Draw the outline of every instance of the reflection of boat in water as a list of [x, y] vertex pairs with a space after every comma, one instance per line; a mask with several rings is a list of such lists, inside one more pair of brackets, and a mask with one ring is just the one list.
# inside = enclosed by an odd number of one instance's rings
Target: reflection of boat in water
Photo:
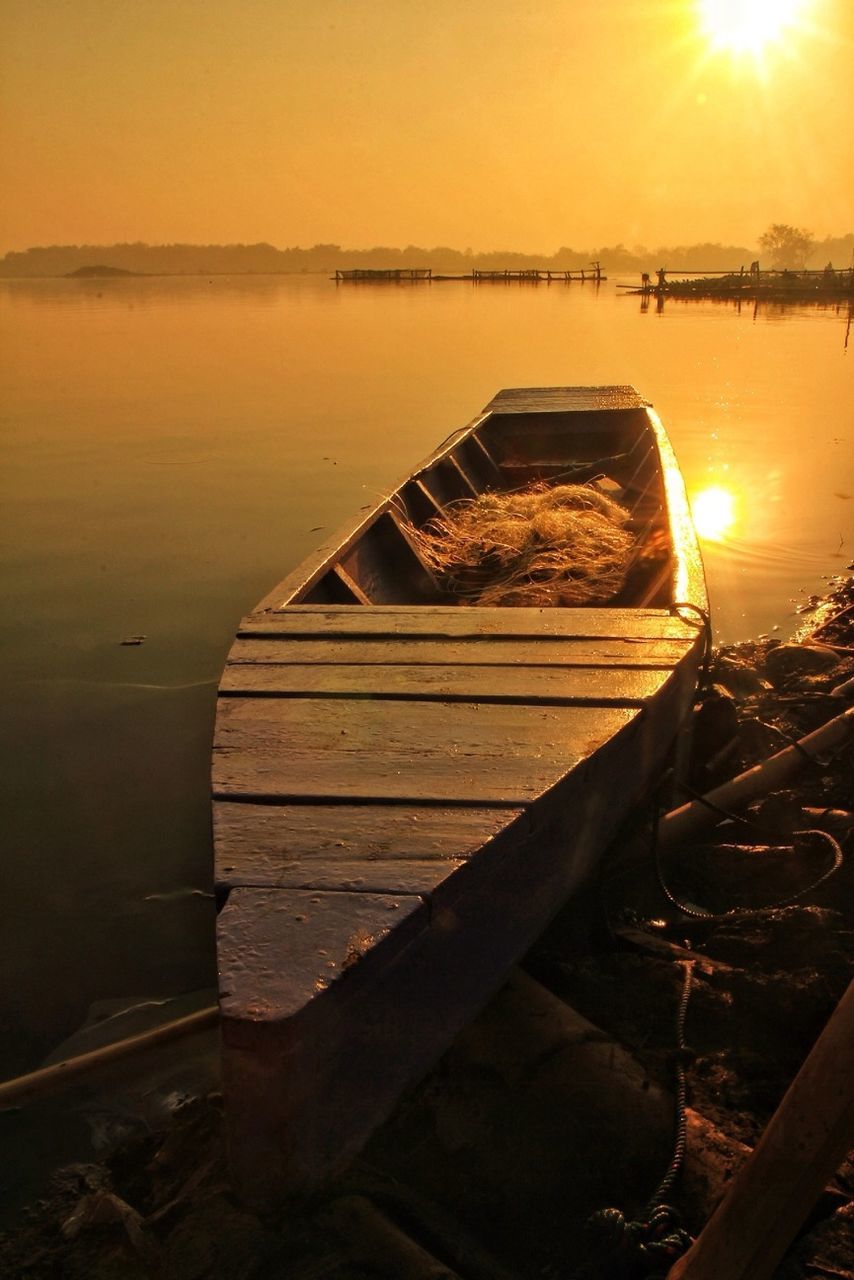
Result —
[[[656, 779], [690, 708], [704, 649], [705, 585], [681, 477], [658, 418], [630, 387], [503, 390], [471, 425], [453, 434], [387, 498], [294, 571], [242, 622], [221, 681], [214, 752], [213, 780], [224, 1079], [234, 1170], [243, 1194], [259, 1207], [316, 1185], [350, 1158], [408, 1085], [433, 1062], [594, 867], [620, 821]], [[420, 553], [416, 532], [457, 498], [566, 479], [596, 482], [629, 509], [636, 542], [625, 586], [607, 605], [557, 608], [460, 606], [442, 590]]]

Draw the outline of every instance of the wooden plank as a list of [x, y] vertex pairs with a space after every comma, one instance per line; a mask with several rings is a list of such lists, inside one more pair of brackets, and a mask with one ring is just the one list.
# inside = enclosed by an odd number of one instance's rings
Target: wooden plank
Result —
[[505, 667], [520, 664], [533, 668], [628, 668], [671, 669], [689, 650], [696, 641], [690, 637], [659, 640], [627, 639], [580, 639], [547, 637], [534, 641], [526, 637], [474, 638], [390, 636], [368, 637], [315, 634], [290, 636], [271, 632], [237, 638], [229, 654], [229, 666], [247, 663], [298, 664], [393, 665]]
[[499, 702], [523, 702], [529, 704], [639, 706], [656, 693], [672, 672], [666, 670], [515, 666], [459, 666], [387, 664], [280, 664], [267, 662], [255, 664], [239, 663], [227, 665], [219, 687], [221, 695], [262, 696], [380, 698], [421, 700]]
[[[435, 580], [420, 558], [410, 539], [404, 534], [393, 513], [390, 509], [382, 514], [359, 539], [340, 556], [340, 565], [359, 586], [363, 597], [377, 605], [394, 605], [409, 608], [437, 600], [439, 593]], [[329, 607], [322, 604], [314, 607]]]
[[428, 914], [424, 903], [416, 896], [273, 889], [238, 888], [233, 891], [218, 918], [218, 958], [220, 978], [220, 1007], [223, 1018], [278, 1023], [301, 1013], [336, 983], [346, 982], [351, 991], [369, 970], [387, 965], [427, 923]]
[[422, 480], [416, 478], [411, 483], [426, 500], [434, 515], [441, 515], [443, 510], [442, 506], [433, 496], [424, 484]]
[[854, 1142], [854, 983], [850, 984], [770, 1121], [754, 1151], [739, 1172], [721, 1204], [690, 1250], [668, 1273], [668, 1280], [772, 1280], [788, 1246]]
[[477, 497], [480, 491], [478, 484], [472, 478], [467, 471], [462, 462], [455, 454], [451, 454], [447, 460], [450, 465], [459, 476], [466, 488], [469, 494], [473, 497]]
[[264, 805], [221, 801], [214, 804], [215, 879], [220, 886], [261, 885], [333, 887], [332, 876], [337, 887], [363, 890], [425, 892], [511, 826], [515, 839], [527, 835], [529, 824], [524, 810], [372, 805]]
[[344, 569], [342, 565], [336, 564], [331, 571], [335, 576], [352, 596], [355, 602], [362, 605], [370, 605], [371, 601], [353, 577]]
[[521, 413], [580, 412], [644, 408], [648, 402], [641, 398], [633, 386], [625, 385], [589, 387], [510, 388], [499, 391], [484, 411], [494, 414]]
[[690, 638], [697, 634], [697, 621], [676, 616], [664, 609], [594, 608], [576, 609], [473, 607], [450, 605], [377, 605], [367, 608], [344, 605], [292, 605], [280, 609], [251, 614], [241, 623], [239, 634], [412, 635], [443, 637], [515, 636], [534, 639], [541, 637], [643, 639]]
[[335, 860], [285, 863], [276, 874], [234, 875], [215, 883], [219, 893], [236, 888], [279, 888], [344, 892], [412, 895], [427, 899], [464, 863], [462, 859], [452, 859], [442, 862], [398, 858], [394, 860], [366, 863], [361, 867], [351, 863], [343, 866]]
[[504, 487], [504, 479], [500, 468], [485, 445], [480, 439], [477, 434], [473, 434], [456, 447], [455, 455], [461, 458], [472, 474], [481, 478], [483, 487], [489, 488]]
[[441, 597], [444, 593], [440, 588], [434, 573], [425, 560], [422, 553], [405, 522], [394, 508], [390, 508], [388, 515], [400, 538], [409, 549], [415, 562], [427, 577], [437, 596]]
[[240, 795], [256, 797], [373, 800], [518, 806], [532, 802], [616, 734], [640, 713], [629, 708], [550, 707], [489, 704], [306, 699], [224, 698], [219, 700], [213, 758], [213, 787], [218, 798]]
[[473, 490], [460, 471], [453, 463], [452, 457], [448, 455], [428, 468], [417, 472], [417, 479], [432, 497], [434, 501], [444, 507], [463, 498], [473, 497]]

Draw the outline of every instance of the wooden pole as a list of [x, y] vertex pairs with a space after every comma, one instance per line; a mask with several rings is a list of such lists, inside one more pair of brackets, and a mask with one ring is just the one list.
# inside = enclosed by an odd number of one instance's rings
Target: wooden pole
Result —
[[666, 814], [661, 821], [659, 831], [659, 847], [663, 849], [680, 843], [711, 822], [720, 821], [720, 816], [708, 805], [727, 810], [743, 806], [751, 800], [782, 786], [808, 762], [809, 758], [841, 745], [854, 733], [854, 706], [782, 751], [709, 792], [702, 800], [695, 800]]
[[852, 982], [775, 1112], [754, 1151], [735, 1178], [731, 1188], [690, 1250], [669, 1272], [667, 1280], [770, 1280], [804, 1219], [854, 1143], [854, 986]]
[[219, 1006], [210, 1006], [196, 1012], [171, 1021], [149, 1030], [5, 1082], [0, 1083], [0, 1109], [50, 1092], [76, 1080], [94, 1069], [107, 1065], [132, 1054], [149, 1049], [216, 1025], [219, 1018]]

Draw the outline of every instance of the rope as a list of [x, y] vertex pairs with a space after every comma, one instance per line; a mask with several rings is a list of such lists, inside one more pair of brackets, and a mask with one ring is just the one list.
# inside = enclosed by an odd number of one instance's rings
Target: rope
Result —
[[678, 601], [670, 604], [670, 613], [686, 622], [688, 621], [680, 611], [687, 610], [696, 615], [700, 622], [704, 637], [704, 647], [699, 684], [701, 689], [707, 688], [710, 683], [710, 671], [713, 652], [713, 645], [711, 619], [709, 612], [693, 602], [685, 601]]
[[686, 1016], [692, 983], [694, 960], [680, 961], [683, 968], [683, 980], [676, 1020], [676, 1051], [674, 1055], [674, 1064], [677, 1084], [676, 1097], [676, 1136], [673, 1156], [667, 1170], [646, 1207], [644, 1217], [650, 1219], [660, 1208], [672, 1189], [683, 1163], [686, 1143], [686, 1110], [687, 1094], [686, 1061], [688, 1053], [684, 1035]]
[[[692, 983], [694, 960], [680, 961], [683, 972], [683, 982], [677, 1009], [675, 1033], [676, 1046], [673, 1061], [676, 1078], [674, 1151], [670, 1162], [653, 1195], [638, 1218], [629, 1221], [619, 1209], [608, 1208], [597, 1211], [588, 1220], [587, 1227], [599, 1239], [600, 1245], [612, 1256], [632, 1256], [645, 1276], [666, 1275], [672, 1265], [690, 1246], [691, 1238], [681, 1226], [678, 1211], [666, 1201], [682, 1168], [686, 1147], [687, 1074], [686, 1066], [691, 1056], [685, 1041], [685, 1023]], [[576, 1280], [594, 1274], [587, 1269], [576, 1274]]]

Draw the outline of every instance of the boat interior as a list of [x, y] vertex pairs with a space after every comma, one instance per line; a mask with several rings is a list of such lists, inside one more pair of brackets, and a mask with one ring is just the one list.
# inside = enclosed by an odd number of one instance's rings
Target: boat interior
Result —
[[578, 412], [489, 412], [478, 424], [456, 433], [379, 506], [350, 539], [345, 539], [336, 555], [282, 604], [400, 604], [460, 604], [460, 599], [443, 589], [425, 562], [412, 535], [461, 499], [470, 499], [488, 491], [503, 492], [521, 490], [534, 483], [594, 484], [629, 511], [628, 527], [636, 538], [631, 564], [623, 589], [605, 604], [609, 607], [667, 607], [673, 603], [673, 555], [669, 537], [665, 495], [656, 441], [645, 408], [636, 407]]

